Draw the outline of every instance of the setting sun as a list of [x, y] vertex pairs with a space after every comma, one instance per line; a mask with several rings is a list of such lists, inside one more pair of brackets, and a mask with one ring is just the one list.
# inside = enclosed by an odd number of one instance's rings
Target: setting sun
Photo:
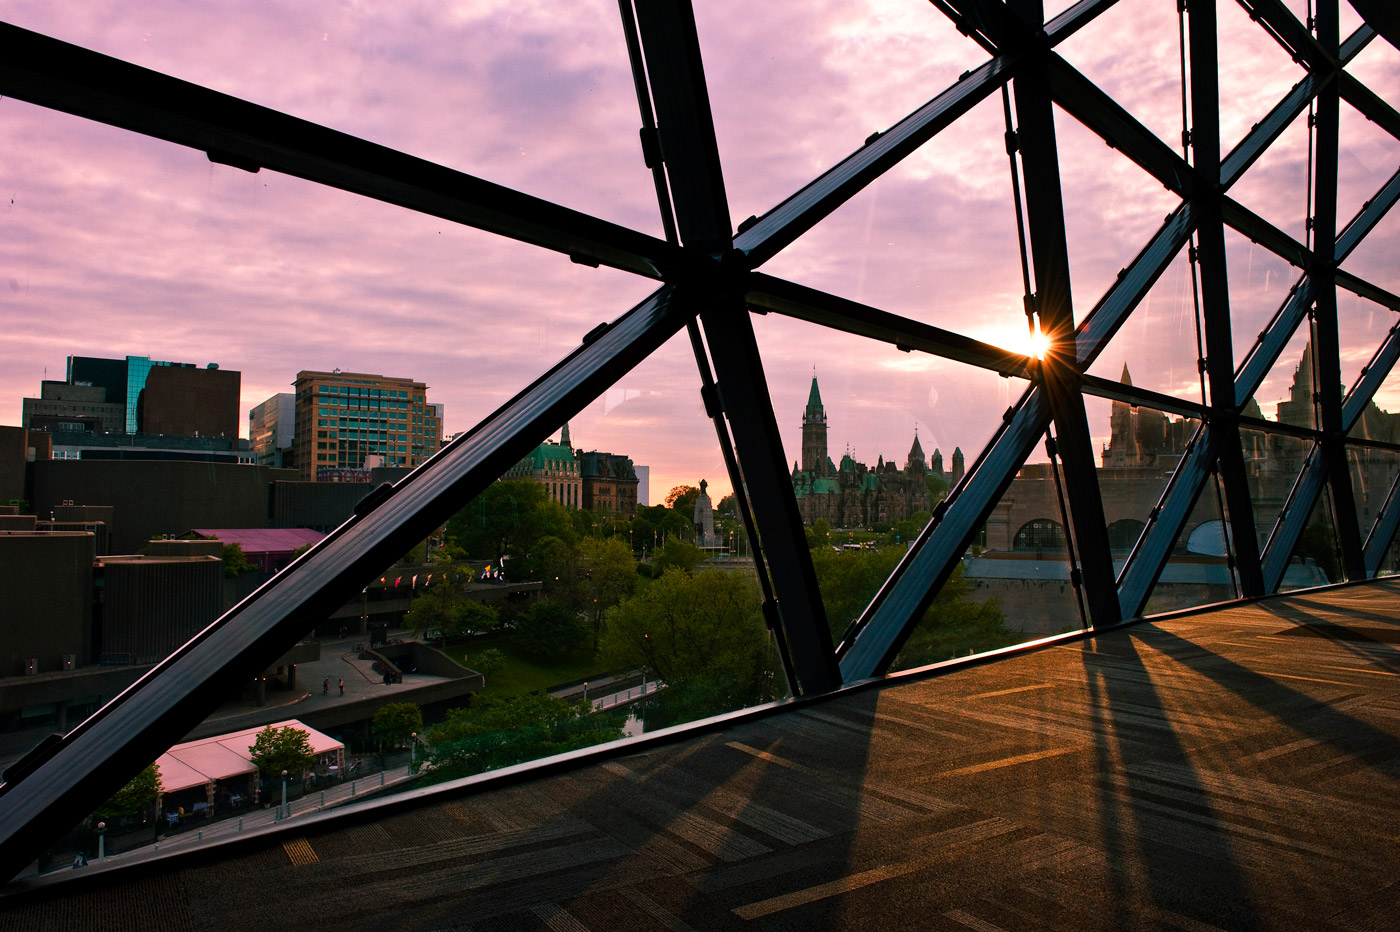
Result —
[[999, 327], [991, 331], [984, 332], [979, 338], [1007, 350], [1037, 359], [1043, 359], [1053, 343], [1049, 334], [1039, 329], [1038, 324], [1033, 333], [1023, 326], [1019, 327], [1015, 326]]

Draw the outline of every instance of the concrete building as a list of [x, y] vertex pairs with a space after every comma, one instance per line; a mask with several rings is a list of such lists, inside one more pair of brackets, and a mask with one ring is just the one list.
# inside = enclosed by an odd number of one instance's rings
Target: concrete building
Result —
[[150, 435], [200, 436], [205, 437], [237, 437], [239, 433], [239, 405], [241, 374], [237, 371], [221, 369], [213, 364], [203, 368], [180, 364], [152, 367], [138, 397], [137, 410], [138, 431]]
[[338, 371], [300, 371], [295, 382], [295, 425], [293, 445], [299, 475], [306, 481], [368, 481], [368, 470], [376, 466], [416, 467], [440, 448], [442, 440], [440, 408], [426, 401], [426, 384], [409, 379]]
[[0, 505], [23, 502], [29, 499], [29, 476], [31, 463], [52, 458], [52, 436], [42, 431], [31, 431], [21, 427], [0, 426]]
[[249, 428], [248, 437], [255, 462], [261, 465], [292, 469], [295, 465], [294, 445], [295, 429], [295, 396], [291, 393], [278, 393], [252, 408], [249, 413]]
[[[121, 405], [125, 421], [117, 430], [130, 434], [140, 433], [236, 437], [238, 433], [238, 400], [241, 377], [237, 371], [223, 370], [213, 363], [201, 369], [189, 363], [159, 361], [141, 356], [128, 356], [122, 359], [69, 356], [66, 383], [71, 386], [99, 388], [104, 391], [104, 403]], [[179, 372], [161, 371], [166, 369], [184, 370]]]
[[95, 562], [95, 584], [100, 594], [93, 611], [94, 638], [100, 649], [97, 658], [99, 663], [125, 665], [158, 663], [217, 618], [223, 606], [224, 563], [216, 556], [163, 556], [117, 555], [100, 558]]
[[125, 405], [108, 400], [106, 387], [82, 384], [76, 385], [56, 380], [43, 380], [41, 384], [40, 398], [22, 398], [22, 426], [29, 429], [52, 431], [72, 431], [125, 433]]
[[323, 539], [327, 535], [318, 531], [301, 528], [244, 528], [230, 529], [196, 528], [190, 532], [201, 540], [217, 543], [222, 546], [237, 544], [245, 556], [260, 572], [269, 576], [285, 568], [300, 552]]
[[267, 527], [270, 523], [270, 486], [277, 479], [295, 479], [295, 472], [248, 465], [167, 460], [54, 460], [35, 462], [30, 499], [35, 515], [60, 520], [59, 509], [65, 505], [110, 506], [113, 510], [109, 529], [111, 553], [137, 553], [152, 537], [177, 536], [194, 527]]

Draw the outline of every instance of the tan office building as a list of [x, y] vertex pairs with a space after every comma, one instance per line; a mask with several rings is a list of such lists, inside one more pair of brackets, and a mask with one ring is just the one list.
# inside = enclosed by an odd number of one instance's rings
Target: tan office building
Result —
[[301, 371], [295, 381], [295, 458], [302, 478], [311, 481], [367, 481], [368, 471], [375, 466], [416, 467], [439, 449], [442, 441], [441, 406], [426, 402], [426, 384], [408, 379], [361, 373]]

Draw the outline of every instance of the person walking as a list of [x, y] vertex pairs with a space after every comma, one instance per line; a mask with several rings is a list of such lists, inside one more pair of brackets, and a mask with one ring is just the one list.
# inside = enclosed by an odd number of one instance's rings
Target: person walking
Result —
[[342, 697], [344, 694], [345, 688], [345, 684], [343, 678], [338, 679], [339, 692]]
[[329, 678], [327, 677], [323, 682], [323, 696], [328, 695], [329, 693]]

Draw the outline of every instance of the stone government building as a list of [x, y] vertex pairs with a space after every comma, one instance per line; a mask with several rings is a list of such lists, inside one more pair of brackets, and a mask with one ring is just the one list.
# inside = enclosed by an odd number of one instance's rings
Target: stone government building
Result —
[[503, 475], [503, 479], [530, 478], [543, 485], [551, 499], [572, 510], [581, 509], [610, 512], [620, 516], [631, 516], [637, 512], [639, 479], [633, 462], [628, 456], [600, 451], [577, 451], [573, 448], [569, 425], [564, 423], [558, 442], [547, 439]]
[[[802, 461], [793, 467], [792, 478], [801, 516], [807, 525], [822, 518], [835, 527], [861, 527], [902, 520], [933, 506], [924, 477], [937, 476], [951, 489], [964, 475], [962, 451], [954, 450], [951, 471], [945, 472], [937, 449], [928, 465], [916, 434], [903, 469], [881, 457], [873, 468], [856, 461], [848, 452], [837, 466], [827, 454], [827, 417], [814, 376], [802, 421]], [[1194, 420], [1116, 401], [1111, 404], [1109, 443], [1103, 448], [1098, 472], [1112, 550], [1125, 556], [1131, 550], [1199, 424]], [[1024, 465], [989, 519], [979, 541], [980, 549], [999, 552], [1064, 551], [1066, 541], [1049, 464]], [[1244, 430], [1244, 450], [1261, 547], [1271, 531], [1309, 452], [1309, 445], [1286, 433]], [[1375, 450], [1350, 455], [1351, 476], [1363, 532], [1370, 527], [1396, 480], [1400, 456]], [[1314, 429], [1312, 349], [1309, 343], [1295, 368], [1287, 399], [1278, 404], [1277, 423]], [[1387, 443], [1400, 443], [1400, 417], [1369, 403], [1352, 434]], [[1194, 530], [1198, 545], [1203, 541], [1202, 525], [1220, 521], [1213, 496], [1204, 493], [1177, 549], [1187, 550]], [[1266, 420], [1256, 401], [1251, 401], [1242, 412], [1247, 418]], [[1125, 364], [1120, 380], [1131, 385], [1131, 376]]]
[[[990, 515], [964, 563], [974, 600], [999, 599], [1010, 625], [1028, 632], [1053, 633], [1077, 616], [1070, 579], [1067, 544], [1053, 473], [1044, 463], [1024, 465]], [[903, 469], [881, 458], [873, 468], [856, 461], [848, 452], [837, 466], [827, 454], [827, 415], [814, 377], [802, 422], [802, 462], [793, 466], [792, 481], [804, 524], [824, 519], [834, 527], [866, 527], [897, 522], [933, 506], [925, 477], [938, 476], [951, 489], [963, 476], [962, 452], [954, 451], [952, 470], [945, 474], [938, 450], [928, 466], [916, 435]], [[1102, 448], [1098, 477], [1111, 549], [1118, 564], [1130, 554], [1198, 427], [1198, 421], [1116, 401], [1111, 406], [1108, 443]], [[1156, 612], [1235, 597], [1217, 499], [1208, 485], [1201, 495], [1155, 590], [1149, 611]], [[1261, 428], [1242, 430], [1247, 475], [1260, 547], [1264, 546], [1287, 500], [1312, 445], [1292, 435]], [[1375, 521], [1400, 473], [1400, 456], [1385, 450], [1356, 448], [1349, 455], [1350, 473], [1363, 535]], [[1295, 367], [1287, 398], [1278, 404], [1277, 424], [1314, 429], [1314, 366], [1309, 345]], [[1387, 443], [1400, 443], [1400, 417], [1370, 403], [1352, 433]], [[1284, 576], [1286, 589], [1330, 583], [1325, 565], [1297, 559]], [[1251, 419], [1266, 420], [1257, 402], [1251, 401], [1242, 413]], [[1325, 507], [1320, 505], [1313, 522], [1330, 523]], [[1126, 365], [1120, 380], [1132, 384]]]
[[919, 511], [930, 512], [933, 504], [926, 478], [934, 475], [950, 487], [961, 479], [965, 467], [960, 449], [953, 451], [951, 472], [944, 474], [941, 453], [935, 449], [931, 467], [927, 462], [916, 433], [903, 470], [893, 460], [886, 462], [882, 455], [873, 468], [857, 461], [847, 452], [837, 466], [827, 453], [827, 415], [821, 400], [817, 378], [813, 377], [808, 402], [802, 418], [802, 457], [800, 465], [794, 464], [792, 479], [800, 514], [807, 525], [823, 519], [833, 527], [867, 527], [906, 520]]

